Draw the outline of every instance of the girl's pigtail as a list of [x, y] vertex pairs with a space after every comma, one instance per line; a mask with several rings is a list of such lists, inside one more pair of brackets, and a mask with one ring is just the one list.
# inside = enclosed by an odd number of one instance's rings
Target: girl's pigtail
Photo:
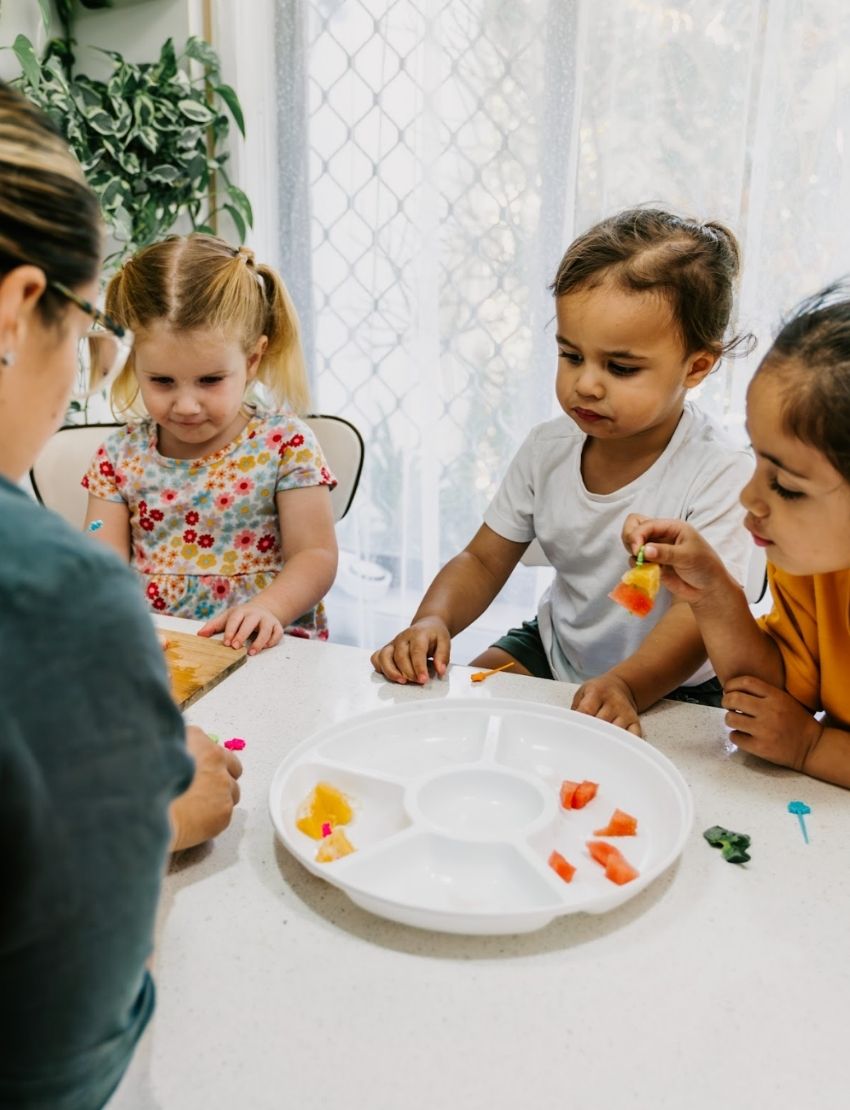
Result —
[[264, 331], [268, 338], [268, 345], [257, 377], [271, 392], [278, 403], [286, 402], [295, 413], [307, 413], [310, 407], [309, 383], [301, 343], [298, 315], [284, 282], [275, 270], [265, 265], [250, 266], [262, 283], [266, 305], [266, 322]]

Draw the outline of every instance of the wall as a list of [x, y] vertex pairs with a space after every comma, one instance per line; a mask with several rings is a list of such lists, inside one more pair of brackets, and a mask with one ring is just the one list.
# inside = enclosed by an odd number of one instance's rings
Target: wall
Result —
[[[154, 60], [166, 38], [172, 37], [179, 47], [190, 34], [202, 34], [203, 0], [117, 0], [113, 10], [91, 11], [80, 7], [77, 18], [75, 32], [78, 42], [101, 48], [118, 50], [134, 62]], [[0, 46], [10, 46], [18, 34], [24, 34], [32, 40], [40, 53], [46, 40], [37, 0], [2, 0], [0, 7]], [[78, 56], [86, 72], [97, 73], [109, 64], [99, 56], [81, 45]], [[18, 68], [16, 60], [9, 50], [0, 53], [0, 77], [7, 79], [17, 75]], [[51, 31], [56, 33], [55, 19]]]

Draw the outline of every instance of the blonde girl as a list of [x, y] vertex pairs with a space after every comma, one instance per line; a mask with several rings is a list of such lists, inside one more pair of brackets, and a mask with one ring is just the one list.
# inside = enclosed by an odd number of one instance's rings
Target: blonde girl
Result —
[[257, 264], [249, 248], [234, 248], [216, 236], [172, 236], [139, 252], [109, 281], [106, 312], [136, 335], [134, 351], [111, 393], [114, 413], [129, 422], [100, 447], [83, 481], [89, 492], [88, 521], [103, 521], [95, 535], [135, 566], [152, 610], [204, 621], [200, 636], [223, 632], [224, 642], [237, 648], [249, 641], [251, 655], [277, 643], [284, 633], [326, 639], [327, 629], [322, 600], [336, 574], [337, 550], [329, 491], [335, 484], [312, 432], [294, 413], [307, 408], [308, 392], [296, 313], [280, 276], [268, 266]]

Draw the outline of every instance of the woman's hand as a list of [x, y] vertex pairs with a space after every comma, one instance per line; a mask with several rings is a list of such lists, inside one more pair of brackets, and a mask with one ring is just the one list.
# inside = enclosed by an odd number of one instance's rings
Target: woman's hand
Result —
[[281, 639], [284, 633], [283, 625], [274, 612], [260, 601], [259, 597], [242, 604], [230, 607], [207, 622], [198, 632], [200, 636], [209, 637], [223, 630], [223, 643], [236, 649], [241, 648], [253, 635], [253, 640], [248, 650], [248, 654], [253, 656], [266, 648], [275, 646]]
[[186, 733], [187, 748], [195, 761], [195, 773], [189, 788], [171, 803], [169, 812], [172, 828], [171, 852], [195, 846], [219, 834], [229, 825], [234, 807], [238, 803], [240, 795], [238, 780], [242, 773], [242, 764], [234, 753], [217, 745], [198, 726], [187, 726]]
[[573, 710], [610, 722], [640, 737], [642, 734], [637, 706], [633, 693], [627, 683], [617, 675], [603, 674], [582, 684], [574, 696], [571, 706]]
[[673, 594], [687, 602], [698, 603], [720, 583], [729, 580], [729, 575], [718, 555], [694, 528], [680, 520], [653, 519], [630, 513], [623, 526], [622, 539], [628, 551], [634, 556], [643, 545], [645, 560], [660, 564], [662, 571], [662, 584]]
[[371, 661], [375, 670], [392, 682], [403, 684], [413, 682], [423, 685], [428, 681], [428, 659], [432, 657], [436, 675], [441, 678], [445, 673], [449, 662], [451, 636], [445, 623], [437, 617], [426, 617], [415, 621], [413, 625], [397, 635], [392, 641], [372, 654]]

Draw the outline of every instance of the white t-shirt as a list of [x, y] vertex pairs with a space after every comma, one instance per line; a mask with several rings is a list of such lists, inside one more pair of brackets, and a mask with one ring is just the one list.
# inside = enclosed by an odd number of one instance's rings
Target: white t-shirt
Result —
[[[689, 402], [668, 445], [656, 462], [633, 482], [610, 494], [594, 494], [587, 491], [580, 471], [585, 434], [565, 415], [533, 428], [512, 461], [500, 487], [484, 515], [485, 524], [511, 542], [538, 541], [557, 574], [538, 606], [539, 630], [553, 675], [565, 681], [581, 681], [601, 674], [633, 654], [671, 604], [671, 595], [662, 588], [649, 615], [640, 620], [607, 597], [628, 567], [628, 556], [620, 535], [626, 516], [632, 512], [651, 517], [683, 519], [695, 527], [718, 552], [730, 573], [743, 584], [752, 547], [744, 527], [739, 493], [750, 477], [755, 463], [747, 450], [733, 444], [705, 413]], [[714, 672], [707, 662], [687, 681], [691, 686], [707, 680]]]

